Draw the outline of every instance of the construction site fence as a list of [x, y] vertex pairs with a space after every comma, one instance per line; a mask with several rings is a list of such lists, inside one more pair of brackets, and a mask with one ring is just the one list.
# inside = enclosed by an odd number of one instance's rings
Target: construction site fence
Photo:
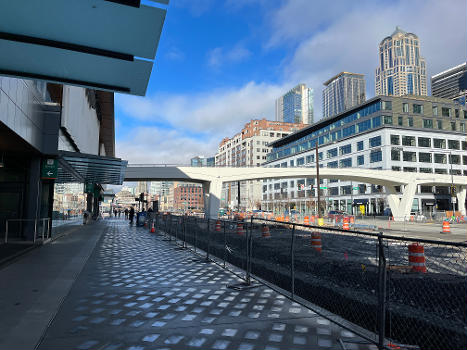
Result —
[[190, 249], [200, 254], [205, 261], [215, 262], [235, 273], [244, 280], [245, 285], [251, 285], [256, 278], [286, 292], [290, 298], [298, 302], [303, 299], [320, 310], [327, 310], [322, 315], [343, 326], [349, 321], [356, 325], [357, 333], [384, 350], [398, 347], [402, 349], [467, 349], [467, 244], [434, 240], [428, 240], [386, 235], [381, 232], [358, 231], [328, 226], [317, 226], [251, 217], [247, 220], [225, 220], [163, 214], [156, 214], [147, 226], [158, 234], [162, 234], [184, 249]]

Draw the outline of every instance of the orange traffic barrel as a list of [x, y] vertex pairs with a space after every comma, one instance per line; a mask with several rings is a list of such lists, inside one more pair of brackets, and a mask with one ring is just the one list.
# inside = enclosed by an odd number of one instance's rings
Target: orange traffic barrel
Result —
[[350, 223], [353, 224], [355, 223], [355, 217], [354, 216], [350, 216]]
[[245, 229], [244, 231], [243, 224], [241, 223], [237, 223], [237, 226], [236, 231], [238, 235], [244, 235], [245, 233]]
[[311, 238], [311, 245], [316, 251], [321, 253], [322, 249], [322, 246], [321, 237], [319, 232], [313, 232]]
[[285, 218], [285, 222], [289, 222], [290, 221], [289, 216], [286, 216]]
[[217, 232], [221, 231], [221, 225], [220, 220], [217, 220], [215, 226], [215, 231]]
[[262, 237], [265, 238], [271, 237], [269, 227], [267, 225], [263, 224], [262, 229]]
[[343, 220], [343, 230], [348, 230], [350, 229], [349, 224], [349, 217], [344, 217]]
[[448, 233], [452, 232], [450, 230], [450, 225], [449, 221], [443, 221], [442, 232], [444, 233]]
[[413, 243], [408, 246], [409, 262], [409, 266], [412, 267], [412, 270], [418, 272], [426, 273], [425, 257], [424, 252], [424, 246], [417, 243]]
[[304, 223], [305, 225], [309, 225], [310, 221], [309, 223], [309, 216], [305, 216], [304, 219]]
[[311, 223], [313, 223], [314, 225], [315, 221], [315, 215], [312, 215], [311, 218]]

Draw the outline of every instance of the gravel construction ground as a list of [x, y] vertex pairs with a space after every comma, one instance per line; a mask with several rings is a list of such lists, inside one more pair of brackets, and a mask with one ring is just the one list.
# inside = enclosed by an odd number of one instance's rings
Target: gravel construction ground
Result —
[[[429, 244], [424, 245], [425, 250], [427, 273], [412, 273], [408, 268], [408, 246], [411, 242], [396, 240], [385, 240], [385, 254], [388, 260], [386, 336], [401, 343], [417, 345], [422, 349], [465, 349], [467, 345], [467, 293], [466, 248]], [[294, 282], [295, 294], [373, 332], [377, 331], [377, 306], [378, 272], [377, 241], [376, 237], [329, 231], [321, 228], [322, 253], [318, 252], [310, 245], [311, 233], [309, 229], [296, 229], [294, 240]], [[211, 221], [208, 240], [207, 222], [201, 219], [188, 218], [184, 231], [180, 218], [174, 218], [172, 223], [160, 222], [161, 228], [199, 248], [242, 269], [246, 269], [246, 235], [238, 235], [236, 224], [222, 221], [221, 231], [215, 232], [215, 222]], [[261, 226], [255, 224], [252, 231], [252, 250], [251, 271], [255, 275], [289, 291], [292, 285], [291, 273], [292, 231], [289, 225], [270, 226], [270, 238], [261, 237]]]

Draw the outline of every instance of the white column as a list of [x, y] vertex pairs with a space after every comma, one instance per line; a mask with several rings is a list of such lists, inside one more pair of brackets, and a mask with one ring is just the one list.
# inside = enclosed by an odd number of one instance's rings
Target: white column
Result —
[[205, 218], [217, 219], [219, 210], [222, 192], [222, 181], [218, 180], [214, 180], [210, 182], [203, 183], [203, 187], [205, 204]]
[[458, 192], [457, 195], [458, 207], [460, 212], [463, 216], [467, 215], [466, 212], [465, 202], [466, 198], [467, 191], [467, 187], [463, 186], [461, 187], [460, 187]]
[[417, 183], [412, 183], [405, 185], [405, 186], [403, 190], [403, 195], [400, 202], [398, 216], [399, 216], [399, 220], [394, 219], [396, 220], [394, 221], [400, 221], [404, 220], [404, 217], [406, 217], [410, 216], [411, 209], [413, 204], [413, 201], [418, 185]]

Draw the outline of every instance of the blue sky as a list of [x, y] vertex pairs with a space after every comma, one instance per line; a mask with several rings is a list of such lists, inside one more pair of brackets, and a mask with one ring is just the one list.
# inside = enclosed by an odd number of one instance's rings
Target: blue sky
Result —
[[222, 138], [236, 133], [252, 118], [274, 119], [274, 100], [296, 84], [303, 82], [314, 89], [315, 121], [321, 118], [321, 94], [323, 81], [343, 70], [366, 74], [367, 98], [374, 97], [374, 72], [377, 65], [377, 50], [379, 41], [392, 33], [396, 25], [419, 36], [421, 43], [421, 53], [427, 62], [428, 76], [465, 61], [466, 53], [466, 4], [464, 0], [357, 1], [339, 0], [330, 1], [310, 0], [172, 0], [167, 9], [167, 15], [146, 96], [143, 98], [116, 94], [116, 143], [117, 155], [134, 163], [162, 163], [185, 164], [195, 155], [214, 155]]

